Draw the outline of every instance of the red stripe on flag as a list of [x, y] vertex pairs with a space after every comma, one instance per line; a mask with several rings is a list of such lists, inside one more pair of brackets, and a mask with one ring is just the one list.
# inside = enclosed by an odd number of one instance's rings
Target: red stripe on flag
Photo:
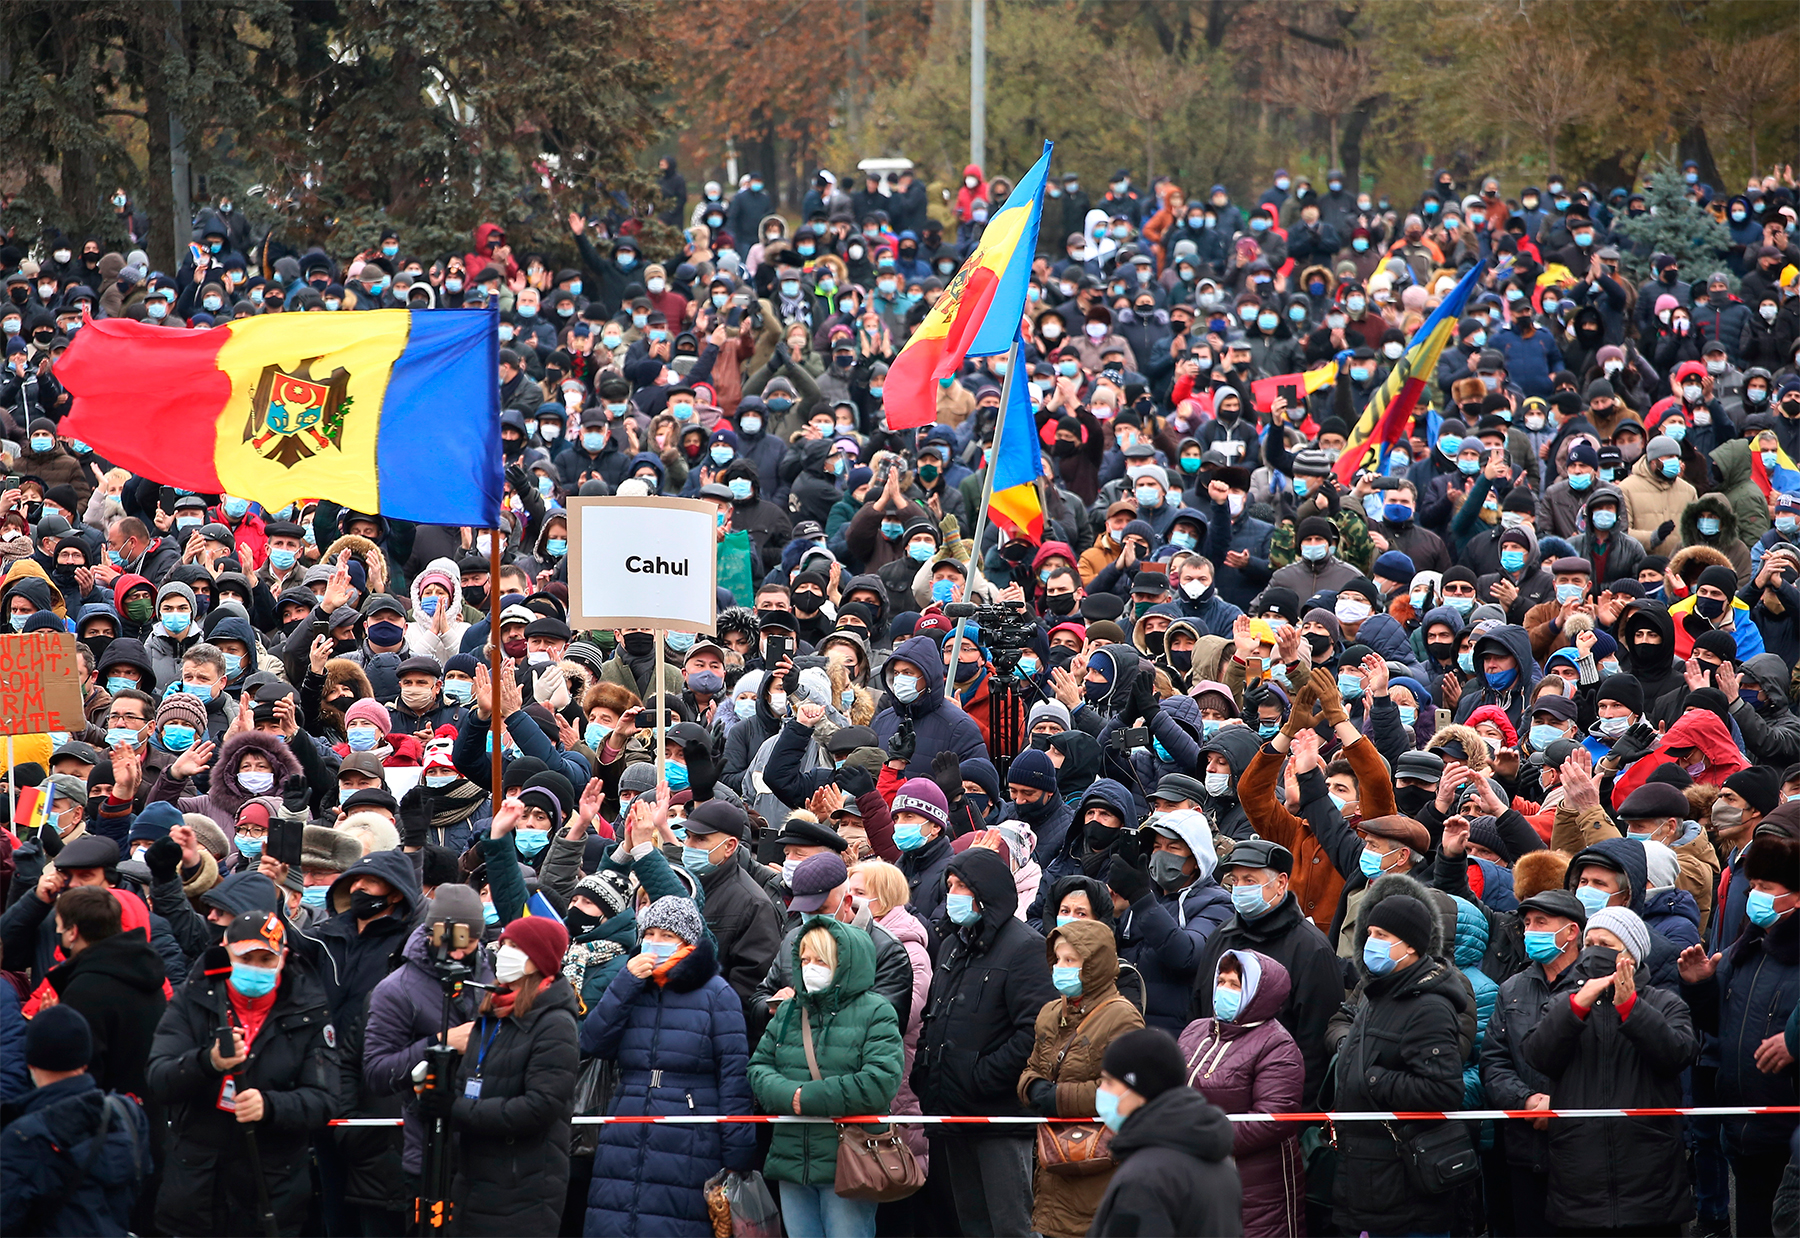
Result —
[[908, 429], [935, 422], [938, 379], [956, 372], [965, 360], [967, 348], [974, 339], [999, 286], [998, 276], [986, 268], [978, 268], [967, 279], [954, 318], [945, 337], [915, 336], [894, 360], [884, 386], [884, 407], [890, 429]]
[[1397, 440], [1414, 411], [1425, 384], [1423, 378], [1413, 377], [1407, 380], [1395, 397], [1385, 409], [1370, 438], [1362, 445], [1345, 451], [1334, 466], [1334, 472], [1342, 486], [1351, 487], [1355, 475], [1372, 450], [1376, 452], [1378, 466], [1380, 453]]
[[1010, 535], [1024, 537], [1035, 543], [1042, 543], [1045, 520], [1034, 486], [1020, 486], [996, 492], [990, 497], [989, 516]]

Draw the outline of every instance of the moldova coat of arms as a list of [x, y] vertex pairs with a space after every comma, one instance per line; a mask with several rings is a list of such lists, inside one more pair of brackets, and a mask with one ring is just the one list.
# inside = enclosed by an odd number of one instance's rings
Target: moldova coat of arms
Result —
[[273, 364], [265, 367], [257, 386], [242, 440], [261, 456], [289, 468], [327, 448], [340, 449], [345, 419], [354, 401], [347, 393], [348, 372], [340, 367], [322, 379], [312, 376], [311, 365], [316, 358], [308, 358], [292, 374]]

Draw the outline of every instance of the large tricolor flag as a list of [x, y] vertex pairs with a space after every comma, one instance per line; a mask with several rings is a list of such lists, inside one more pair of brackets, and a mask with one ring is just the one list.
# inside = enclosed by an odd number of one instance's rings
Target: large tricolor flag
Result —
[[1053, 145], [1046, 141], [1041, 157], [1019, 181], [1002, 207], [990, 217], [975, 250], [963, 264], [890, 367], [885, 383], [884, 402], [889, 428], [902, 429], [929, 424], [935, 420], [937, 381], [956, 373], [966, 358], [998, 355], [1009, 351], [1020, 328], [1039, 228], [1042, 196]]
[[[1010, 397], [1001, 408], [991, 463], [992, 483], [988, 516], [1011, 535], [1042, 543], [1044, 523], [1041, 501], [1035, 484], [1042, 471], [1042, 455], [1025, 381], [1010, 381]], [[1008, 367], [1009, 376], [1014, 372], [1020, 353], [1015, 353]]]
[[494, 527], [503, 493], [497, 378], [498, 346], [494, 314], [477, 310], [389, 310], [278, 314], [250, 317], [208, 330], [180, 331], [119, 318], [87, 321], [57, 367], [57, 377], [76, 397], [60, 432], [89, 443], [105, 458], [152, 480], [201, 493], [227, 493], [276, 509], [303, 497], [327, 498], [353, 510], [427, 523]]
[[1453, 336], [1465, 305], [1486, 269], [1486, 263], [1476, 263], [1421, 325], [1380, 389], [1372, 394], [1333, 469], [1340, 485], [1348, 488], [1373, 451], [1375, 458], [1370, 467], [1378, 465], [1382, 453], [1403, 435], [1426, 384], [1433, 380], [1440, 353]]
[[1779, 444], [1774, 448], [1775, 466], [1770, 468], [1758, 443], [1752, 442], [1751, 469], [1753, 479], [1766, 498], [1774, 494], [1800, 495], [1800, 469]]

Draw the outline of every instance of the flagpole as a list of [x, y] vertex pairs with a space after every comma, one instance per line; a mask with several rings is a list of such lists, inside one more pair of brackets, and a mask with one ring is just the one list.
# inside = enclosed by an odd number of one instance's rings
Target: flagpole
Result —
[[[987, 523], [992, 494], [997, 453], [1003, 440], [1003, 429], [1020, 363], [1020, 343], [1016, 334], [1007, 355], [1008, 361], [1004, 377], [1000, 404], [984, 479], [981, 501], [974, 527], [970, 565], [965, 584], [964, 601], [969, 601], [976, 571], [982, 560], [981, 540]], [[951, 697], [955, 690], [956, 671], [960, 660], [964, 629], [962, 621], [957, 621], [952, 649], [952, 656], [946, 677], [946, 698]]]
[[501, 642], [501, 592], [498, 581], [501, 564], [501, 531], [498, 520], [490, 531], [489, 565], [490, 569], [489, 599], [490, 615], [490, 674], [492, 681], [492, 714], [490, 722], [491, 754], [490, 772], [493, 816], [498, 817], [503, 794], [503, 741], [505, 726], [501, 704], [502, 647]]

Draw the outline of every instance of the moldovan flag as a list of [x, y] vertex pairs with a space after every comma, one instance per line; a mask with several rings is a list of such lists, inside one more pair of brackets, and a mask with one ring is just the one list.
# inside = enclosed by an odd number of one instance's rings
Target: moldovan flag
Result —
[[1378, 466], [1382, 452], [1402, 436], [1426, 384], [1433, 380], [1439, 355], [1454, 333], [1467, 301], [1487, 268], [1483, 261], [1466, 274], [1416, 331], [1405, 352], [1379, 390], [1373, 392], [1333, 469], [1340, 485], [1348, 489], [1372, 450], [1376, 456], [1370, 467]]
[[1327, 386], [1333, 385], [1338, 375], [1338, 366], [1335, 360], [1305, 372], [1279, 375], [1253, 380], [1251, 385], [1252, 401], [1258, 412], [1266, 414], [1271, 411], [1273, 401], [1277, 395], [1285, 396], [1291, 408], [1298, 408], [1310, 394]]
[[22, 835], [30, 834], [43, 827], [54, 792], [54, 784], [47, 781], [43, 786], [19, 788], [16, 794], [14, 822]]
[[495, 315], [475, 310], [391, 310], [283, 313], [250, 317], [207, 330], [175, 330], [118, 318], [86, 321], [57, 367], [57, 377], [76, 397], [60, 433], [85, 441], [112, 462], [163, 484], [207, 494], [226, 493], [277, 509], [305, 496], [329, 499], [352, 510], [426, 523], [494, 527], [503, 492], [497, 371], [498, 345]]
[[957, 372], [966, 358], [997, 355], [1009, 351], [1020, 328], [1039, 228], [1042, 196], [1053, 144], [1045, 142], [1042, 156], [1018, 183], [998, 212], [992, 214], [976, 246], [890, 367], [885, 383], [884, 404], [889, 428], [901, 430], [934, 422], [938, 381]]
[[1766, 498], [1774, 494], [1800, 495], [1800, 471], [1784, 449], [1777, 444], [1775, 448], [1776, 465], [1772, 470], [1765, 462], [1759, 442], [1753, 442], [1751, 454], [1752, 477]]
[[[1035, 483], [1042, 471], [1041, 447], [1035, 429], [1035, 421], [1024, 381], [1012, 381], [1010, 399], [1001, 408], [991, 466], [993, 475], [989, 507], [990, 518], [1012, 535], [1039, 544], [1043, 541], [1044, 522], [1041, 502]], [[1008, 368], [1009, 376], [1021, 353], [1015, 352]]]

